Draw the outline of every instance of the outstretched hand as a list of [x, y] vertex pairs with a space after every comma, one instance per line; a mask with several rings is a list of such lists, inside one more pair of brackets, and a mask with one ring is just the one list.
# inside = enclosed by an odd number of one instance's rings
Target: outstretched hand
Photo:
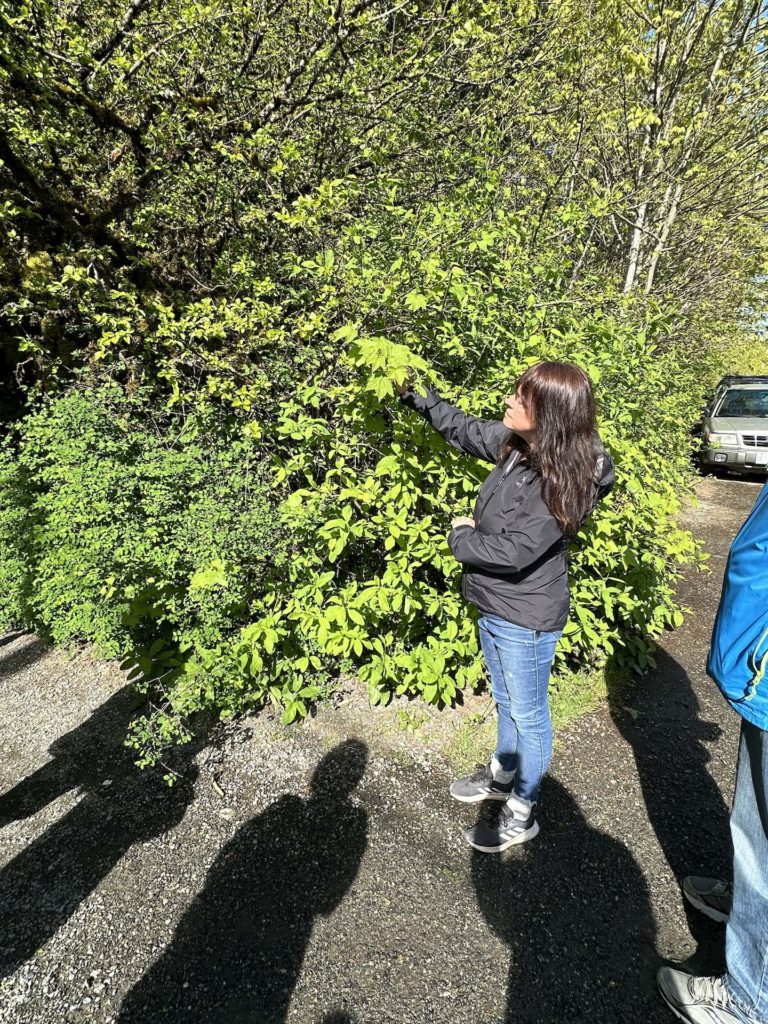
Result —
[[402, 383], [395, 382], [395, 387], [399, 394], [401, 395], [412, 388], [413, 382], [413, 372], [409, 366], [406, 371], [406, 375]]

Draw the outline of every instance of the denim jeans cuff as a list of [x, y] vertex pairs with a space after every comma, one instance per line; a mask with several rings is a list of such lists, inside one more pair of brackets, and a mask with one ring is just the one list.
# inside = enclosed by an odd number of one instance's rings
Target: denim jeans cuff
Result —
[[725, 974], [725, 986], [729, 997], [729, 1001], [737, 1015], [743, 1018], [744, 1024], [768, 1024], [768, 1018], [757, 1016], [748, 1008], [749, 1001], [747, 995], [741, 987], [733, 978], [730, 974]]

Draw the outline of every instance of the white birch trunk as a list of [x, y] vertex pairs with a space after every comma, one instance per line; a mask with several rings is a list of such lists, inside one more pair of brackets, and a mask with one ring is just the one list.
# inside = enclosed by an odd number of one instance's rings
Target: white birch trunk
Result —
[[716, 80], [728, 51], [739, 49], [744, 43], [748, 29], [757, 8], [756, 4], [747, 11], [741, 21], [738, 32], [729, 33], [722, 42], [709, 74], [703, 91], [684, 136], [681, 157], [676, 169], [677, 183], [674, 187], [668, 186], [659, 211], [660, 225], [657, 229], [657, 241], [650, 258], [646, 276], [645, 293], [649, 294], [653, 287], [659, 260], [665, 249], [667, 241], [677, 216], [683, 192], [683, 184], [682, 177], [689, 167], [695, 144], [695, 133], [702, 116], [708, 117], [711, 112], [711, 100], [715, 90]]

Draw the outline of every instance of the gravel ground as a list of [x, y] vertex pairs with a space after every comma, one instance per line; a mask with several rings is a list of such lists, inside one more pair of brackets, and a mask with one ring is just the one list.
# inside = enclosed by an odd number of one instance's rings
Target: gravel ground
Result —
[[0, 744], [0, 1018], [3, 1024], [139, 1024], [428, 1024], [462, 1024], [672, 1021], [655, 996], [653, 973], [663, 960], [685, 960], [700, 971], [722, 968], [722, 928], [685, 910], [677, 881], [683, 874], [728, 871], [727, 819], [739, 724], [704, 675], [704, 660], [727, 548], [758, 493], [755, 483], [705, 479], [688, 520], [712, 556], [712, 574], [688, 576], [681, 597], [694, 611], [680, 631], [665, 638], [657, 667], [562, 734], [542, 797], [540, 838], [500, 857], [474, 853], [461, 838], [477, 811], [449, 801], [446, 742], [477, 704], [429, 719], [414, 731], [399, 729], [396, 709], [370, 710], [358, 687], [349, 684], [338, 707], [324, 709], [307, 726], [286, 732], [267, 713], [228, 727], [184, 754], [181, 784], [170, 792], [158, 778], [136, 772], [120, 743], [134, 703], [116, 666], [48, 650], [34, 636], [14, 635], [0, 639]]

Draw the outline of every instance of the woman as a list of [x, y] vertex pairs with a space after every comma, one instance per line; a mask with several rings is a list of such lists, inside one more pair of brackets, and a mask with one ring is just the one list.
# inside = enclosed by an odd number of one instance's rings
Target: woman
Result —
[[575, 364], [545, 361], [532, 366], [520, 377], [514, 394], [506, 398], [502, 420], [476, 419], [451, 405], [431, 389], [421, 397], [406, 383], [400, 389], [400, 402], [420, 413], [458, 451], [497, 464], [480, 489], [473, 518], [454, 518], [448, 541], [455, 558], [463, 565], [462, 594], [482, 612], [477, 625], [498, 711], [498, 744], [489, 764], [472, 776], [455, 780], [449, 789], [453, 797], [464, 802], [497, 800], [505, 803], [497, 828], [480, 823], [467, 831], [467, 842], [482, 852], [497, 852], [535, 837], [539, 830], [535, 815], [540, 786], [551, 759], [552, 733], [547, 690], [552, 659], [568, 615], [567, 548], [584, 520], [614, 483], [614, 467], [596, 432], [594, 395], [588, 376]]

